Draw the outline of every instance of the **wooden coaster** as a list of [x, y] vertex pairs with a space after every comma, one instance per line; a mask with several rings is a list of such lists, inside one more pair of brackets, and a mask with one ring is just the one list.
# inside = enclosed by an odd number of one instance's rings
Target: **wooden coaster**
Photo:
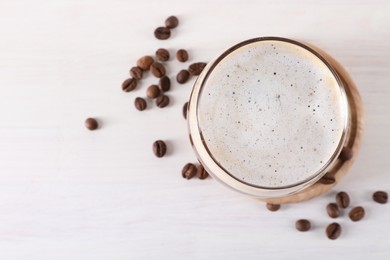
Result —
[[350, 123], [350, 129], [344, 146], [352, 149], [353, 155], [352, 159], [346, 161], [338, 160], [331, 170], [327, 173], [335, 177], [335, 183], [331, 184], [323, 184], [318, 182], [307, 188], [294, 194], [285, 197], [269, 199], [259, 199], [268, 203], [279, 204], [283, 204], [304, 201], [321, 195], [328, 191], [332, 188], [340, 181], [343, 176], [345, 176], [352, 165], [360, 148], [362, 140], [364, 127], [364, 112], [361, 98], [354, 82], [346, 71], [337, 61], [320, 49], [309, 44], [305, 43], [322, 55], [333, 67], [339, 75], [344, 85], [348, 98], [351, 118]]

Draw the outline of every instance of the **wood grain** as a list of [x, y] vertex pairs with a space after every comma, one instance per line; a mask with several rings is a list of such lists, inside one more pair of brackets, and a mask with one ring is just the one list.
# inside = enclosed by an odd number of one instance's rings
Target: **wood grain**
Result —
[[[390, 2], [383, 0], [335, 0], [323, 1], [301, 0], [286, 1], [278, 0], [183, 1], [65, 0], [26, 0], [10, 1], [2, 0], [0, 6], [0, 259], [8, 260], [131, 259], [341, 259], [390, 259], [389, 240], [390, 226], [388, 222], [390, 207], [373, 203], [370, 197], [375, 190], [390, 190], [390, 137], [390, 86]], [[285, 205], [277, 213], [265, 210], [264, 203], [233, 192], [211, 179], [203, 181], [182, 179], [180, 173], [185, 163], [197, 162], [188, 141], [187, 129], [181, 110], [190, 93], [195, 78], [182, 86], [173, 82], [169, 95], [171, 102], [167, 108], [159, 109], [150, 101], [147, 110], [140, 112], [134, 108], [134, 97], [144, 97], [147, 86], [158, 81], [148, 74], [133, 93], [122, 93], [121, 84], [129, 75], [128, 71], [140, 56], [153, 53], [159, 48], [167, 48], [173, 57], [177, 50], [183, 48], [189, 51], [189, 61], [181, 64], [173, 59], [166, 63], [168, 76], [174, 79], [178, 71], [197, 61], [210, 61], [235, 43], [258, 36], [280, 36], [309, 42], [322, 49], [340, 62], [354, 81], [360, 93], [365, 112], [365, 130], [361, 149], [349, 171], [330, 192], [305, 202]], [[338, 220], [329, 219], [324, 208], [340, 189], [349, 192], [352, 206], [362, 205], [366, 210], [366, 217], [360, 223], [352, 223], [345, 217], [349, 209]], [[152, 33], [170, 15], [177, 15], [181, 21], [169, 40], [157, 41]], [[342, 225], [343, 233], [337, 241], [329, 241], [324, 234], [326, 225], [335, 220]], [[160, 138], [168, 143], [168, 155], [157, 159], [152, 152], [152, 143]], [[312, 231], [305, 233], [295, 232], [294, 223], [298, 218], [306, 218], [312, 221]], [[85, 129], [84, 119], [95, 116], [101, 124], [101, 129], [92, 132]]]

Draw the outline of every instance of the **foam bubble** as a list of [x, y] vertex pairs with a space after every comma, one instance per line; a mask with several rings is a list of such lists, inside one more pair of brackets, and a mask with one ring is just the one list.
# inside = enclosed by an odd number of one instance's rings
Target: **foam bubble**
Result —
[[198, 105], [198, 123], [208, 149], [216, 162], [237, 179], [252, 185], [267, 187], [281, 187], [295, 184], [311, 177], [329, 161], [336, 149], [342, 137], [343, 127], [346, 120], [338, 82], [327, 66], [311, 52], [295, 44], [273, 40], [253, 42], [237, 49], [222, 59], [211, 72], [203, 85]]

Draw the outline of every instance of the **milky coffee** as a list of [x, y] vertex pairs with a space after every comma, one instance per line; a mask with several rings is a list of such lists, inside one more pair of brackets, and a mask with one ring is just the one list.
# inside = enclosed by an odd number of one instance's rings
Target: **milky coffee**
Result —
[[343, 93], [339, 83], [329, 67], [317, 56], [307, 49], [291, 42], [274, 40], [264, 40], [243, 45], [220, 59], [205, 78], [199, 95], [197, 114], [199, 129], [203, 137], [205, 146], [215, 162], [234, 178], [246, 184], [268, 188], [276, 188], [294, 185], [311, 179], [327, 165], [334, 155], [343, 137], [343, 130], [347, 122], [346, 105], [342, 97]]

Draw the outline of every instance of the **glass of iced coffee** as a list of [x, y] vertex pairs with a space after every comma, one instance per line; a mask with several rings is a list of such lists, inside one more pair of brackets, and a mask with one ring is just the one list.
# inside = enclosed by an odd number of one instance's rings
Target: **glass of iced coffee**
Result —
[[343, 83], [338, 74], [324, 57], [308, 46], [293, 40], [276, 37], [263, 37], [253, 39], [237, 44], [226, 51], [213, 62], [209, 63], [195, 83], [188, 107], [188, 123], [191, 140], [198, 159], [213, 177], [237, 191], [260, 198], [276, 198], [290, 195], [302, 190], [318, 181], [334, 164], [344, 146], [350, 123], [349, 101]]

